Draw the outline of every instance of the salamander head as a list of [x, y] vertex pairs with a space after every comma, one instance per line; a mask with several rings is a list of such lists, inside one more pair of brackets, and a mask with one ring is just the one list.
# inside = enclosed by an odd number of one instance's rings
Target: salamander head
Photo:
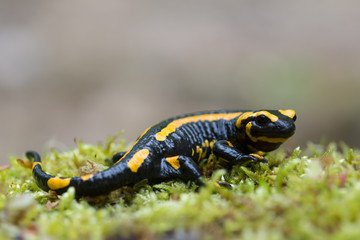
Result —
[[296, 115], [295, 110], [263, 110], [251, 112], [246, 112], [239, 116], [236, 122], [236, 126], [238, 130], [240, 138], [244, 141], [250, 151], [262, 151], [266, 152], [271, 151], [276, 149], [290, 137], [294, 134], [295, 130], [295, 125]]

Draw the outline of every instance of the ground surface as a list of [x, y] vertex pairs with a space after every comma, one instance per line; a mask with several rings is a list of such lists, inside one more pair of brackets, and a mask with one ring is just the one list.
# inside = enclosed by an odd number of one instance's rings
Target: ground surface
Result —
[[[177, 182], [164, 183], [153, 186], [141, 185], [131, 188], [124, 188], [106, 197], [75, 199], [73, 189], [58, 197], [40, 190], [33, 181], [30, 170], [23, 166], [26, 162], [17, 161], [15, 157], [10, 158], [10, 165], [2, 166], [0, 172], [0, 235], [2, 239], [185, 239], [345, 239], [358, 239], [360, 235], [360, 170], [360, 150], [349, 149], [345, 144], [309, 144], [306, 149], [296, 149], [288, 153], [282, 149], [267, 155], [268, 164], [236, 167], [230, 172], [215, 170], [206, 187], [197, 192], [194, 185]], [[78, 142], [75, 149], [60, 153], [54, 151], [45, 156], [43, 166], [48, 172], [65, 176], [72, 176], [94, 171], [104, 169], [104, 160], [114, 152], [125, 148], [123, 142], [110, 137], [107, 142], [96, 146]], [[207, 175], [218, 168], [215, 159], [202, 163]], [[216, 187], [213, 183], [217, 178], [232, 183], [232, 190]]]

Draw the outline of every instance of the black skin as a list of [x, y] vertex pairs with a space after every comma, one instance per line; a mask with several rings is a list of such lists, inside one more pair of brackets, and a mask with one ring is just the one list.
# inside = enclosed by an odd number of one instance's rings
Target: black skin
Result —
[[[275, 110], [266, 110], [266, 112], [278, 117], [277, 122], [271, 122], [262, 115], [257, 117], [253, 116], [242, 118], [243, 114], [233, 115], [239, 112], [249, 112], [247, 111], [224, 111], [202, 112], [184, 115], [163, 121], [150, 128], [142, 135], [128, 152], [121, 152], [114, 155], [111, 161], [115, 164], [104, 171], [97, 173], [87, 180], [76, 177], [71, 178], [69, 184], [61, 188], [51, 189], [48, 184], [48, 180], [55, 177], [44, 172], [40, 164], [41, 160], [38, 153], [30, 151], [25, 154], [29, 159], [34, 161], [33, 176], [38, 186], [45, 191], [53, 190], [58, 194], [62, 194], [71, 186], [75, 187], [76, 196], [93, 196], [106, 194], [123, 186], [131, 186], [142, 181], [146, 180], [150, 183], [156, 183], [176, 179], [195, 182], [199, 186], [203, 185], [202, 174], [198, 164], [199, 160], [206, 158], [212, 153], [218, 157], [225, 159], [231, 166], [244, 164], [250, 162], [267, 162], [264, 158], [251, 154], [260, 151], [271, 151], [279, 147], [280, 143], [271, 143], [261, 140], [254, 142], [254, 137], [282, 138], [286, 139], [294, 134], [296, 116], [286, 116]], [[165, 140], [160, 141], [156, 139], [156, 134], [175, 120], [207, 114], [232, 114], [233, 118], [192, 122], [181, 125], [168, 135]], [[143, 149], [147, 149], [149, 154], [139, 166], [136, 172], [131, 170], [128, 164], [137, 152]], [[177, 156], [179, 167], [175, 169], [165, 158]], [[247, 123], [252, 123], [251, 131], [252, 141], [246, 132]], [[212, 147], [202, 145], [206, 140], [213, 143]], [[202, 156], [196, 150], [197, 146], [202, 147]]]

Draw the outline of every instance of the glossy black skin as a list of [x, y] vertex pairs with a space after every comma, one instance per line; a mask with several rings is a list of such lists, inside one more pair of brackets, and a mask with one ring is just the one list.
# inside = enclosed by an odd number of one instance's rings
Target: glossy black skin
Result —
[[[57, 194], [63, 193], [71, 186], [75, 187], [76, 196], [92, 196], [105, 194], [124, 186], [131, 186], [146, 179], [150, 183], [156, 183], [175, 179], [179, 179], [183, 181], [192, 181], [200, 186], [204, 183], [201, 181], [202, 175], [198, 165], [199, 155], [194, 149], [198, 146], [202, 146], [205, 140], [214, 141], [213, 147], [203, 148], [203, 152], [207, 151], [201, 158], [207, 157], [212, 153], [224, 159], [229, 162], [230, 166], [242, 164], [253, 161], [254, 162], [265, 161], [265, 160], [250, 154], [259, 151], [271, 151], [279, 147], [280, 143], [271, 143], [260, 141], [254, 142], [250, 140], [246, 133], [245, 128], [246, 124], [251, 121], [253, 125], [254, 132], [250, 133], [254, 136], [280, 137], [287, 138], [293, 135], [295, 130], [295, 117], [292, 118], [282, 115], [277, 111], [266, 111], [280, 117], [277, 122], [268, 122], [263, 123], [257, 119], [250, 117], [243, 120], [240, 128], [235, 127], [239, 116], [229, 120], [204, 121], [187, 123], [179, 127], [167, 137], [165, 141], [158, 141], [155, 137], [158, 132], [174, 120], [196, 115], [241, 112], [245, 111], [216, 111], [212, 112], [202, 112], [184, 115], [166, 120], [159, 123], [150, 128], [146, 133], [142, 135], [126, 155], [122, 153], [115, 154], [112, 160], [115, 164], [106, 170], [96, 174], [88, 180], [83, 180], [79, 177], [72, 177], [69, 185], [63, 188], [55, 190]], [[55, 177], [45, 173], [42, 169], [41, 165], [35, 165], [33, 169], [33, 175], [38, 186], [45, 191], [51, 190], [46, 182], [50, 179]], [[145, 149], [149, 149], [149, 155], [145, 159], [136, 172], [131, 171], [127, 164], [138, 150]], [[166, 157], [178, 156], [180, 168], [176, 169], [167, 162]], [[31, 151], [26, 153], [27, 157], [35, 162], [41, 162], [40, 157], [36, 152]]]

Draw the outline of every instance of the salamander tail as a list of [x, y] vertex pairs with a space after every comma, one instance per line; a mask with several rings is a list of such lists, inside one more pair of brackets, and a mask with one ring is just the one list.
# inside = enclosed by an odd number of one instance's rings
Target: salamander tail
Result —
[[94, 174], [90, 174], [82, 176], [70, 177], [61, 177], [48, 174], [43, 170], [40, 155], [34, 151], [29, 151], [25, 153], [27, 157], [32, 163], [32, 174], [37, 185], [44, 191], [55, 191], [58, 195], [66, 192], [69, 187], [74, 187], [77, 196], [93, 196], [106, 194], [125, 185], [130, 185], [135, 183], [136, 179], [130, 177], [129, 173], [123, 174], [126, 171], [131, 171], [123, 164], [117, 164], [103, 171]]
[[70, 185], [71, 178], [66, 178], [54, 176], [48, 174], [42, 170], [42, 166], [41, 159], [40, 155], [37, 152], [33, 151], [28, 151], [27, 153], [26, 151], [26, 156], [31, 162], [32, 160], [32, 170], [33, 176], [37, 185], [43, 190], [46, 191], [53, 190], [57, 192], [58, 193], [62, 193], [66, 191]]

